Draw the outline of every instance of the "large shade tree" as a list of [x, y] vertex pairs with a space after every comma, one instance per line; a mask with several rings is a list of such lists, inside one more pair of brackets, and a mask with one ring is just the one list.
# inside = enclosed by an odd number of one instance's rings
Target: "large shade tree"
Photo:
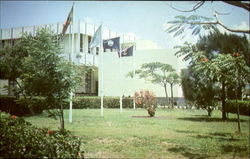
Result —
[[3, 72], [6, 79], [15, 81], [16, 85], [15, 90], [17, 94], [21, 93], [25, 98], [27, 97], [31, 98], [34, 96], [41, 96], [45, 98], [47, 102], [48, 109], [53, 111], [49, 111], [49, 114], [55, 117], [59, 117], [60, 121], [61, 129], [64, 129], [64, 121], [63, 106], [64, 102], [69, 100], [69, 96], [70, 92], [74, 91], [79, 84], [82, 83], [82, 78], [85, 72], [92, 68], [85, 66], [78, 66], [64, 59], [61, 54], [62, 51], [58, 44], [58, 42], [55, 34], [50, 31], [46, 29], [41, 29], [36, 31], [36, 35], [34, 38], [32, 35], [24, 33], [18, 43], [11, 47], [5, 48], [1, 51], [1, 60], [0, 64], [1, 68], [1, 72]]
[[[220, 54], [232, 54], [235, 52], [237, 52], [241, 54], [246, 66], [248, 66], [249, 58], [248, 58], [250, 53], [247, 51], [249, 47], [249, 44], [246, 38], [241, 36], [228, 34], [225, 33], [223, 34], [219, 32], [210, 32], [210, 34], [206, 36], [201, 36], [199, 41], [194, 45], [191, 44], [187, 42], [185, 42], [183, 46], [175, 46], [178, 50], [175, 54], [179, 57], [183, 57], [183, 60], [188, 61], [189, 61], [190, 65], [189, 67], [192, 67], [197, 64], [200, 60], [207, 61], [211, 60], [215, 58]], [[222, 118], [226, 120], [226, 114], [224, 110], [225, 106], [226, 94], [226, 87], [231, 87], [235, 88], [235, 85], [231, 82], [229, 82], [227, 74], [228, 74], [228, 68], [226, 67], [222, 68], [221, 66], [221, 69], [217, 70], [217, 79], [216, 77], [217, 82], [220, 82], [221, 86], [221, 90], [222, 112]], [[240, 97], [241, 88], [244, 86], [244, 83], [240, 83], [238, 89], [239, 93], [238, 93]], [[216, 63], [218, 67], [224, 62], [222, 61], [221, 62], [221, 63], [219, 61]], [[218, 58], [217, 60], [224, 60], [223, 59], [223, 58]], [[228, 89], [228, 92], [232, 91], [232, 89]], [[200, 55], [204, 56], [202, 59], [200, 56]], [[192, 70], [193, 72], [193, 69], [189, 69]]]
[[[201, 60], [196, 62], [195, 68], [197, 72], [201, 73], [200, 74], [205, 76], [208, 80], [221, 82], [226, 82], [230, 84], [234, 84], [235, 91], [236, 97], [235, 95], [236, 102], [239, 97], [237, 91], [240, 85], [245, 85], [245, 84], [250, 82], [250, 67], [246, 65], [246, 63], [243, 56], [242, 56], [238, 53], [237, 53], [230, 54], [219, 54], [214, 58], [210, 60], [208, 60], [206, 56], [202, 55], [201, 54], [198, 58], [202, 59]], [[238, 130], [240, 133], [240, 130], [239, 107], [238, 110], [237, 116], [238, 120]], [[222, 109], [223, 115], [225, 114], [224, 108]]]

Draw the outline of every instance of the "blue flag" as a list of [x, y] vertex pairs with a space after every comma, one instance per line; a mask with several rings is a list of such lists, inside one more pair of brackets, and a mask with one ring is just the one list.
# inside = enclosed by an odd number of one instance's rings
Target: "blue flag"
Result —
[[120, 54], [118, 54], [120, 58], [121, 55], [121, 57], [128, 56], [133, 56], [133, 46], [130, 47], [125, 49], [120, 52]]
[[117, 38], [106, 39], [108, 40], [103, 40], [103, 48], [106, 49], [118, 49], [119, 51], [120, 47], [120, 37], [115, 37]]

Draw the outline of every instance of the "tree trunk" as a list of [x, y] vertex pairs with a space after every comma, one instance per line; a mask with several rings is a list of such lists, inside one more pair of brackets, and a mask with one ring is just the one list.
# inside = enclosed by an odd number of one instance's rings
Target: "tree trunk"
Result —
[[[168, 85], [164, 84], [164, 88], [166, 97], [166, 102], [168, 105], [168, 97], [167, 90], [166, 86]], [[164, 107], [165, 109], [165, 104]]]
[[[235, 90], [236, 100], [237, 114], [238, 129], [239, 134], [241, 132], [240, 121], [240, 116], [239, 113], [240, 115], [238, 100], [238, 95], [239, 87], [239, 83], [238, 76], [239, 78], [238, 72], [239, 74], [238, 69], [237, 69], [236, 69], [236, 89]], [[237, 62], [236, 63], [236, 68], [237, 68]], [[240, 98], [241, 100], [241, 95]], [[240, 90], [241, 92], [241, 89]]]
[[60, 114], [61, 118], [61, 129], [64, 130], [65, 129], [64, 122], [64, 117], [63, 108], [63, 104], [60, 104], [60, 108], [61, 106], [60, 110], [61, 116]]
[[225, 120], [227, 119], [225, 109], [225, 81], [223, 81], [222, 84], [222, 119]]
[[237, 90], [236, 92], [236, 100], [237, 112], [237, 118], [238, 128], [238, 132], [241, 132], [240, 122], [240, 118], [239, 114], [240, 114], [238, 101], [237, 100], [238, 100], [237, 97]]
[[171, 88], [171, 104], [173, 110], [174, 107], [173, 94], [173, 84], [170, 84]]

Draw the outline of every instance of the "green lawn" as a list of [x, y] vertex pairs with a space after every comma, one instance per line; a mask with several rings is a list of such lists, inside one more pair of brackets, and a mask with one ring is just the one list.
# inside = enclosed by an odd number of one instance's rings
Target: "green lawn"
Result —
[[[75, 109], [73, 112], [73, 124], [68, 124], [68, 111], [65, 110], [66, 129], [73, 131], [77, 136], [81, 136], [83, 143], [83, 148], [85, 152], [85, 157], [98, 158], [102, 157], [109, 158], [120, 158], [124, 157], [129, 158], [212, 158], [249, 158], [249, 117], [245, 116], [241, 116], [242, 134], [235, 133], [237, 130], [236, 114], [229, 114], [229, 120], [224, 123], [221, 119], [221, 111], [214, 111], [211, 118], [207, 118], [207, 112], [202, 110], [170, 109], [157, 109], [156, 117], [152, 118], [147, 118], [147, 112], [143, 109], [131, 110], [133, 109], [124, 109], [121, 114], [118, 109], [104, 109], [104, 117], [100, 117], [100, 110], [96, 109]], [[48, 118], [44, 115], [28, 117], [25, 119], [39, 127], [48, 127], [53, 130], [59, 128], [59, 121]]]

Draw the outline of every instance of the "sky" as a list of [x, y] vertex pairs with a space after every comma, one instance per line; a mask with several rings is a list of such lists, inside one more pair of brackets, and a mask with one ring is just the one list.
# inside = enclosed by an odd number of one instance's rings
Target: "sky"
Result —
[[[189, 13], [185, 13], [174, 10], [164, 3], [172, 4], [176, 8], [184, 10], [187, 9], [191, 9], [195, 2], [193, 1], [180, 2], [168, 1], [162, 2], [164, 1], [75, 1], [75, 20], [83, 20], [98, 26], [102, 21], [104, 26], [116, 32], [133, 34], [142, 39], [150, 40], [158, 44], [160, 48], [172, 48], [176, 45], [179, 45], [185, 41], [193, 41], [197, 40], [198, 36], [195, 37], [190, 35], [183, 39], [179, 37], [174, 38], [171, 34], [165, 32], [164, 30], [167, 22], [173, 20], [175, 16], [180, 15], [188, 16], [193, 14], [206, 16], [208, 17], [212, 17], [215, 10], [221, 13], [229, 13], [229, 15], [222, 15], [219, 17], [222, 22], [232, 28], [249, 29], [249, 13], [243, 9], [229, 5], [219, 1], [207, 2], [195, 12]], [[24, 26], [28, 26], [46, 24], [51, 24], [65, 21], [72, 6], [72, 1], [0, 1], [0, 28], [6, 28]]]

